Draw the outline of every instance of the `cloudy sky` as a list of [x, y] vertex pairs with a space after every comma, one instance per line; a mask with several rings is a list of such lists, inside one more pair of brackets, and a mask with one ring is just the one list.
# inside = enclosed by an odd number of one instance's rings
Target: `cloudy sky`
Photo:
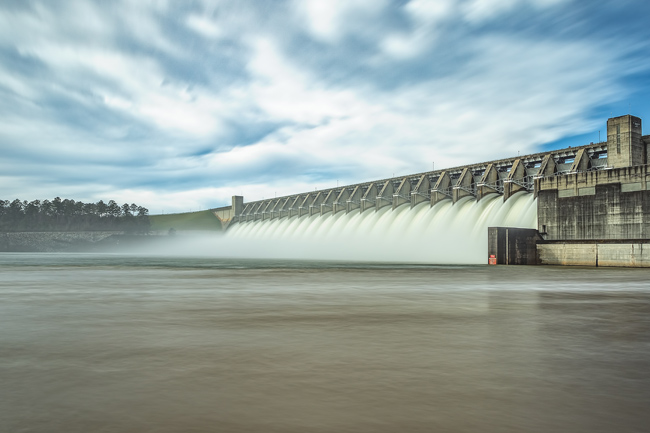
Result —
[[445, 167], [596, 141], [608, 117], [632, 113], [645, 119], [644, 134], [650, 134], [650, 2], [643, 0], [386, 0], [54, 1], [2, 0], [0, 6], [0, 199], [43, 199], [57, 196], [85, 201], [114, 200], [145, 205], [153, 213], [204, 209], [228, 204], [231, 195], [242, 193], [247, 201], [397, 175]]

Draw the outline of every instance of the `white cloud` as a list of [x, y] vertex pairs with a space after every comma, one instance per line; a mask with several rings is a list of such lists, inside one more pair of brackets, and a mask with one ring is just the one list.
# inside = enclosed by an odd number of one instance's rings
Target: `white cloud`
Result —
[[317, 0], [312, 0], [304, 1], [302, 0], [297, 2], [298, 7], [302, 6], [305, 15], [308, 21], [311, 31], [316, 35], [323, 39], [329, 40], [338, 38], [339, 34], [340, 15], [342, 14], [342, 7], [347, 2], [344, 0], [333, 0], [329, 1]]
[[466, 20], [473, 23], [484, 21], [499, 15], [504, 12], [511, 10], [523, 0], [472, 0], [463, 4], [463, 11]]
[[256, 41], [254, 45], [254, 53], [247, 67], [254, 78], [249, 87], [249, 98], [273, 120], [290, 120], [294, 122], [308, 124], [317, 124], [328, 118], [345, 116], [359, 104], [352, 92], [346, 90], [328, 89], [316, 78], [307, 72], [293, 64], [290, 59], [280, 53], [277, 46], [268, 39]]
[[386, 4], [386, 0], [295, 0], [294, 3], [298, 11], [300, 16], [304, 18], [310, 31], [319, 39], [329, 42], [335, 42], [348, 33], [363, 32], [364, 28], [358, 21], [350, 20], [353, 17], [362, 17], [366, 19], [382, 10]]
[[410, 30], [383, 35], [379, 43], [382, 53], [389, 56], [390, 60], [399, 59], [397, 60], [412, 59], [423, 53], [437, 39], [440, 32], [438, 28], [439, 24], [449, 19], [453, 16], [455, 5], [454, 1], [448, 0], [431, 1], [427, 0], [412, 0], [402, 7], [413, 24]]
[[569, 0], [470, 0], [462, 5], [462, 10], [466, 21], [473, 23], [480, 23], [494, 18], [504, 13], [509, 12], [520, 6], [529, 5], [533, 7], [542, 9], [556, 6]]
[[421, 28], [408, 34], [393, 34], [389, 35], [381, 41], [382, 52], [388, 55], [393, 59], [411, 59], [421, 54], [433, 41], [433, 33]]
[[187, 26], [191, 29], [208, 38], [212, 38], [213, 39], [222, 36], [223, 32], [219, 26], [212, 20], [204, 16], [195, 15], [191, 15], [187, 17], [186, 22]]
[[[126, 189], [118, 191], [110, 198], [119, 203], [135, 203], [147, 207], [151, 214], [170, 213], [202, 210], [217, 207], [220, 202], [228, 201], [232, 195], [229, 189], [225, 188], [206, 187], [204, 188], [190, 189], [179, 192], [166, 192], [144, 189]], [[91, 199], [96, 202], [103, 197], [99, 196]], [[149, 206], [145, 205], [147, 202]]]
[[415, 58], [420, 55], [424, 55], [425, 51], [445, 36], [445, 25], [457, 27], [461, 24], [455, 21], [459, 17], [463, 20], [472, 24], [478, 24], [490, 20], [495, 19], [504, 14], [526, 5], [540, 9], [549, 8], [558, 5], [568, 0], [469, 0], [463, 3], [451, 0], [411, 0], [403, 6], [403, 10], [412, 22], [412, 26], [408, 31], [404, 30], [380, 36], [379, 45], [383, 53], [387, 55], [392, 59], [402, 60]]
[[423, 23], [430, 24], [445, 20], [454, 13], [456, 2], [452, 0], [410, 0], [404, 7], [405, 10], [413, 20]]
[[[27, 199], [66, 195], [82, 200], [117, 199], [171, 212], [228, 203], [230, 195], [243, 193], [248, 200], [334, 186], [337, 178], [343, 184], [429, 170], [433, 160], [439, 168], [535, 151], [536, 145], [599, 127], [590, 123], [592, 108], [627, 95], [620, 79], [626, 71], [647, 72], [647, 63], [638, 58], [624, 62], [620, 45], [582, 39], [539, 38], [528, 34], [486, 33], [461, 23], [496, 19], [499, 15], [527, 5], [537, 8], [558, 6], [558, 0], [469, 1], [465, 10], [457, 2], [413, 0], [400, 9], [390, 9], [384, 1], [298, 2], [295, 14], [269, 11], [260, 22], [261, 11], [232, 6], [228, 13], [173, 9], [173, 4], [128, 2], [119, 7], [102, 8], [89, 3], [66, 3], [64, 13], [40, 3], [30, 12], [0, 13], [0, 46], [17, 59], [0, 63], [1, 116], [0, 134], [2, 186], [6, 191]], [[296, 44], [295, 37], [305, 38], [305, 26], [321, 44]], [[444, 39], [448, 24], [454, 24], [454, 39]], [[192, 49], [185, 49], [178, 38], [191, 38]], [[630, 50], [645, 46], [646, 41], [624, 45]]]
[[177, 130], [190, 136], [205, 137], [217, 134], [222, 126], [220, 119], [226, 109], [218, 96], [211, 94], [210, 90], [197, 88], [191, 91], [182, 83], [166, 82], [166, 77], [164, 72], [155, 60], [131, 55], [115, 50], [105, 50], [81, 45], [75, 46], [62, 46], [58, 44], [44, 42], [36, 46], [18, 49], [22, 55], [40, 59], [51, 68], [61, 82], [66, 82], [71, 90], [77, 87], [84, 92], [88, 92], [98, 95], [109, 107], [123, 111], [149, 122], [164, 130]]
[[[264, 63], [284, 65], [279, 70], [270, 69], [294, 84], [295, 93], [283, 95], [280, 89], [271, 96], [288, 99], [268, 108], [269, 115], [289, 118], [298, 122], [314, 122], [310, 127], [282, 131], [254, 145], [213, 156], [211, 166], [216, 171], [230, 167], [246, 167], [274, 157], [301, 161], [305, 168], [316, 164], [334, 173], [338, 167], [354, 166], [355, 181], [428, 170], [432, 160], [441, 168], [536, 151], [535, 145], [588, 130], [593, 127], [582, 114], [591, 107], [614, 96], [619, 90], [611, 79], [611, 67], [615, 62], [588, 45], [488, 39], [477, 43], [473, 61], [457, 74], [384, 93], [372, 93], [367, 89], [349, 90], [340, 104], [336, 92], [321, 92], [317, 83], [296, 71], [286, 70], [288, 62], [282, 61]], [[310, 104], [318, 107], [311, 117], [303, 114]], [[261, 91], [261, 107], [266, 98], [275, 99]], [[275, 75], [269, 72], [266, 77], [273, 84]], [[267, 46], [266, 54], [274, 51]]]

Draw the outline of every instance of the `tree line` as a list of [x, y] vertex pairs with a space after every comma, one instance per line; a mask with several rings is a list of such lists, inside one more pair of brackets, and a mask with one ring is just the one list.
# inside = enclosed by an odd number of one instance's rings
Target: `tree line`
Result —
[[120, 206], [113, 199], [105, 203], [102, 199], [96, 203], [88, 203], [57, 197], [52, 200], [35, 200], [30, 202], [17, 199], [13, 200], [0, 200], [0, 231], [10, 232], [29, 231], [81, 231], [112, 230], [136, 233], [148, 232], [149, 228], [148, 209], [139, 205], [126, 203]]

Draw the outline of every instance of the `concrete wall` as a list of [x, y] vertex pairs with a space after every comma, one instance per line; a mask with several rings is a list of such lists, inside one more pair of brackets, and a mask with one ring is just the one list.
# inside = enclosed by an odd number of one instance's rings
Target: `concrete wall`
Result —
[[547, 190], [538, 192], [538, 220], [539, 230], [547, 240], [555, 240], [650, 239], [650, 190], [634, 190], [642, 186], [638, 183], [631, 184], [614, 184], [596, 185], [593, 189], [593, 195], [563, 196], [561, 190]]
[[226, 206], [228, 207], [224, 207], [218, 208], [213, 210], [214, 215], [218, 217], [221, 221], [226, 221], [231, 219], [233, 215], [232, 208], [231, 206]]
[[572, 243], [555, 242], [551, 243], [541, 243], [537, 245], [537, 250], [539, 263], [545, 265], [562, 265], [595, 266], [607, 267], [611, 266], [622, 267], [650, 267], [650, 243], [639, 242], [635, 243]]
[[538, 229], [546, 241], [536, 245], [540, 264], [600, 266], [650, 266], [650, 173], [648, 169], [648, 147], [650, 141], [648, 136], [641, 137], [641, 119], [630, 115], [607, 119], [607, 145], [608, 169], [594, 171], [587, 166], [586, 171], [542, 177], [535, 180], [535, 190], [538, 200]]
[[536, 242], [541, 239], [536, 229], [530, 229], [507, 227], [488, 227], [488, 258], [494, 255], [496, 259], [496, 264], [517, 265], [532, 265], [537, 264], [537, 257]]
[[536, 179], [536, 183], [535, 187], [537, 192], [549, 190], [556, 190], [560, 191], [559, 197], [585, 196], [595, 194], [594, 187], [598, 185], [621, 183], [619, 184], [635, 184], [638, 190], [646, 190], [650, 181], [650, 172], [647, 165], [585, 172], [573, 173]]
[[213, 211], [214, 215], [218, 218], [221, 223], [224, 230], [228, 227], [233, 220], [234, 217], [240, 215], [242, 212], [244, 207], [243, 202], [243, 196], [232, 196], [232, 205], [215, 209]]
[[645, 164], [646, 158], [646, 148], [642, 139], [642, 122], [640, 118], [629, 115], [622, 116], [608, 119], [607, 124], [608, 165], [614, 168], [627, 167]]

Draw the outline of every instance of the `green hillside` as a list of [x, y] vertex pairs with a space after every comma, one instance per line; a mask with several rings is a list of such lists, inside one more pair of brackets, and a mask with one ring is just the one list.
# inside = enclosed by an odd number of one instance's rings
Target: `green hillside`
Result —
[[149, 219], [152, 231], [167, 231], [172, 228], [176, 230], [205, 230], [222, 231], [221, 224], [217, 217], [209, 210], [203, 211], [182, 213], [155, 215], [150, 215]]

